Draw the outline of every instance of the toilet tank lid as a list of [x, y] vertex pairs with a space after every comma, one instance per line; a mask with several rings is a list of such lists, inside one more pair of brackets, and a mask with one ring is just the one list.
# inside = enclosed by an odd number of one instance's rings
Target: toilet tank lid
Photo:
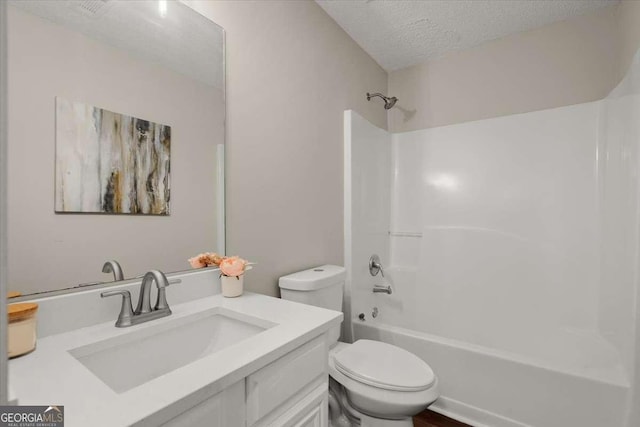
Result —
[[279, 278], [279, 288], [300, 291], [307, 291], [320, 289], [343, 283], [346, 276], [346, 271], [344, 267], [333, 265], [325, 265], [298, 272]]

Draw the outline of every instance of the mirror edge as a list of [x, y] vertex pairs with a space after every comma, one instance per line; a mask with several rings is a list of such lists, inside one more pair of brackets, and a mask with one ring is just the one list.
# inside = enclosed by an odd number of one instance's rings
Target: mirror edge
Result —
[[7, 148], [7, 133], [6, 129], [7, 121], [7, 29], [6, 21], [7, 17], [7, 2], [0, 2], [0, 320], [0, 374], [0, 405], [6, 405], [8, 401], [8, 383], [7, 379], [8, 373], [7, 326], [7, 307], [6, 303], [7, 283], [7, 242], [6, 238], [7, 226], [6, 215], [7, 209], [7, 160], [6, 156]]
[[[217, 235], [218, 241], [218, 248], [221, 254], [227, 256], [227, 225], [226, 216], [227, 190], [227, 149], [228, 137], [227, 114], [227, 54], [226, 31], [220, 24], [214, 23], [222, 30], [222, 65], [223, 69], [222, 84], [223, 106], [224, 104], [223, 119], [223, 140], [222, 144], [218, 144], [218, 150], [220, 155], [217, 158], [218, 184], [219, 196], [217, 205], [218, 209], [218, 231]], [[210, 20], [209, 18], [194, 8], [191, 9]]]
[[[36, 293], [22, 295], [17, 297], [11, 298], [11, 303], [30, 302], [37, 302], [42, 299], [81, 292], [107, 288], [114, 286], [118, 286], [137, 283], [141, 283], [143, 276], [139, 276], [117, 281], [106, 282], [93, 284], [81, 287], [71, 287], [45, 291]], [[206, 268], [188, 269], [170, 272], [166, 273], [166, 277], [170, 280], [178, 276], [184, 276], [193, 273], [209, 270], [216, 271], [220, 269], [217, 267], [204, 267]]]
[[226, 217], [227, 195], [226, 189], [227, 175], [227, 149], [226, 144], [228, 143], [227, 108], [227, 44], [226, 40], [227, 36], [225, 28], [205, 14], [202, 11], [192, 0], [177, 0], [182, 4], [214, 24], [222, 31], [222, 60], [223, 64], [222, 87], [224, 108], [223, 115], [223, 144], [218, 144], [217, 151], [216, 161], [218, 188], [219, 192], [216, 198], [217, 212], [217, 216], [219, 219], [217, 226], [216, 245], [220, 254], [227, 255], [227, 225]]

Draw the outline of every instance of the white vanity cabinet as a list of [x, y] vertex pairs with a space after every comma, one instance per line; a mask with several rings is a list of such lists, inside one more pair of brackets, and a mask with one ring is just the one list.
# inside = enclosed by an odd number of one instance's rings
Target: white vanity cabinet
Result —
[[325, 334], [306, 343], [273, 362], [252, 373], [242, 380], [164, 424], [165, 427], [264, 427], [268, 426], [281, 427], [328, 427], [328, 348]]
[[[328, 334], [342, 322], [342, 313], [247, 292], [241, 298], [225, 298], [219, 294], [198, 298], [172, 306], [172, 315], [130, 328], [115, 328], [113, 324], [117, 313], [107, 311], [97, 316], [92, 304], [101, 300], [98, 289], [57, 297], [39, 299], [39, 322], [56, 328], [40, 331], [37, 350], [24, 357], [12, 359], [9, 364], [11, 385], [21, 405], [36, 405], [45, 402], [62, 402], [65, 407], [65, 426], [70, 427], [265, 427], [328, 427]], [[206, 271], [179, 276], [183, 286], [195, 286], [195, 277], [209, 287], [218, 272]], [[71, 322], [62, 322], [59, 313], [76, 313], [79, 308], [83, 312], [76, 316], [93, 319], [76, 330]], [[111, 386], [123, 378], [134, 383], [132, 387], [117, 391]], [[133, 342], [154, 344], [136, 347], [136, 359], [130, 356]], [[126, 284], [117, 288], [131, 291], [134, 285]], [[141, 371], [149, 376], [141, 379]], [[113, 360], [121, 360], [114, 367]]]

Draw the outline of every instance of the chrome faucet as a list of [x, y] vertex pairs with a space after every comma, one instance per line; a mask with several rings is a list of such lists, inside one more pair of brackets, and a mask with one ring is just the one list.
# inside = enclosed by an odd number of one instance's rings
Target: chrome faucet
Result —
[[120, 264], [115, 260], [109, 260], [103, 265], [102, 272], [105, 273], [113, 273], [114, 277], [114, 281], [120, 281], [124, 280], [124, 276], [122, 268]]
[[[121, 310], [115, 325], [117, 327], [127, 327], [163, 317], [171, 315], [171, 311], [166, 299], [166, 288], [170, 283], [164, 273], [158, 270], [152, 270], [145, 274], [141, 283], [137, 307], [133, 310], [131, 302], [131, 293], [127, 290], [120, 290], [106, 291], [101, 293], [102, 298], [118, 295], [122, 295], [122, 305]], [[151, 282], [155, 282], [158, 290], [156, 305], [152, 308], [150, 302], [151, 286]]]

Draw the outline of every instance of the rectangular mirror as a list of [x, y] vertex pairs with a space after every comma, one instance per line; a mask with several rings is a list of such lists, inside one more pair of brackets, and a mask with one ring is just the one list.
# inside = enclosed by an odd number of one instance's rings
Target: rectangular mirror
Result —
[[225, 131], [224, 54], [224, 29], [178, 1], [153, 0], [139, 1], [104, 0], [100, 1], [12, 1], [8, 2], [8, 254], [8, 289], [24, 295], [114, 281], [114, 273], [102, 273], [105, 261], [118, 260], [126, 278], [139, 277], [152, 268], [168, 272], [190, 269], [187, 259], [202, 251], [224, 252], [224, 145]]

